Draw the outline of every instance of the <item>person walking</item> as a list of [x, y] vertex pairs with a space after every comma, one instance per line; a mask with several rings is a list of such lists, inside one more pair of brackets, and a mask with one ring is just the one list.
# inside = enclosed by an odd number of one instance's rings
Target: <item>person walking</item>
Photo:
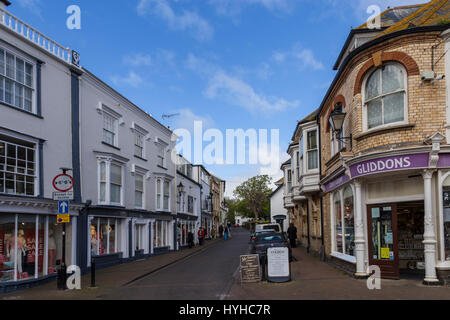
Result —
[[291, 248], [296, 248], [297, 246], [296, 242], [297, 238], [297, 228], [293, 225], [295, 224], [291, 223], [289, 229], [288, 227], [287, 234], [288, 234], [291, 246]]
[[229, 238], [229, 230], [228, 226], [226, 226], [224, 232], [226, 242]]
[[222, 238], [223, 236], [224, 229], [223, 225], [220, 225], [219, 228], [219, 238]]
[[203, 227], [201, 227], [198, 232], [198, 237], [200, 246], [203, 246], [204, 239], [205, 235]]
[[194, 246], [194, 236], [192, 232], [190, 231], [189, 230], [187, 237], [188, 244], [190, 249], [192, 249]]

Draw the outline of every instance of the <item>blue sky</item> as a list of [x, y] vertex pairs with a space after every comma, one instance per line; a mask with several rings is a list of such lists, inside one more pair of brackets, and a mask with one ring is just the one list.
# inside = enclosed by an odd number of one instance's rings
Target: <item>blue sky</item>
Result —
[[[383, 10], [388, 6], [405, 5], [424, 2], [411, 0], [206, 0], [129, 0], [125, 1], [87, 0], [13, 0], [8, 10], [56, 41], [81, 53], [81, 64], [161, 122], [163, 114], [180, 113], [172, 122], [171, 126], [192, 128], [193, 120], [203, 120], [205, 128], [216, 128], [224, 132], [228, 129], [280, 129], [280, 151], [287, 150], [297, 120], [301, 120], [319, 106], [335, 74], [332, 67], [352, 27], [356, 27], [365, 22], [369, 15], [366, 11], [369, 5], [376, 4]], [[237, 165], [233, 166], [208, 166], [210, 170], [229, 182], [228, 194], [243, 180], [259, 173], [259, 166]], [[66, 8], [73, 3], [81, 7], [82, 30], [66, 29]], [[287, 156], [282, 154], [280, 159], [285, 160]]]

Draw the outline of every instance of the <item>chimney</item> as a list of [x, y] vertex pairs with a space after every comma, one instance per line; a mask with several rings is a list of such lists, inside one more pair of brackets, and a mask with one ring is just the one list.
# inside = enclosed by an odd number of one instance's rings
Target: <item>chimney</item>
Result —
[[0, 0], [0, 9], [5, 10], [7, 6], [11, 5], [11, 2], [7, 0]]

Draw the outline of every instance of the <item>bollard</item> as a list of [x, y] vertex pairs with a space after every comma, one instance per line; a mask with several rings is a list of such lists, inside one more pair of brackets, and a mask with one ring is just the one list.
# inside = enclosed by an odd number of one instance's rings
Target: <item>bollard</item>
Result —
[[89, 287], [94, 288], [96, 288], [96, 284], [95, 281], [96, 283], [95, 274], [96, 270], [95, 259], [92, 258], [91, 261], [91, 286]]

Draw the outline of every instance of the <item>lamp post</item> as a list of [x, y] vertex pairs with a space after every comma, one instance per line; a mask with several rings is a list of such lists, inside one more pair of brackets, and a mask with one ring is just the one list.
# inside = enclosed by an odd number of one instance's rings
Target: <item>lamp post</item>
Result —
[[341, 137], [340, 134], [342, 133], [343, 127], [344, 122], [346, 117], [346, 113], [343, 111], [343, 107], [342, 103], [338, 102], [335, 106], [333, 111], [330, 116], [330, 124], [337, 140], [344, 142], [347, 140], [351, 141], [350, 142], [350, 149], [354, 148], [353, 147], [353, 138], [351, 134], [350, 137]]

